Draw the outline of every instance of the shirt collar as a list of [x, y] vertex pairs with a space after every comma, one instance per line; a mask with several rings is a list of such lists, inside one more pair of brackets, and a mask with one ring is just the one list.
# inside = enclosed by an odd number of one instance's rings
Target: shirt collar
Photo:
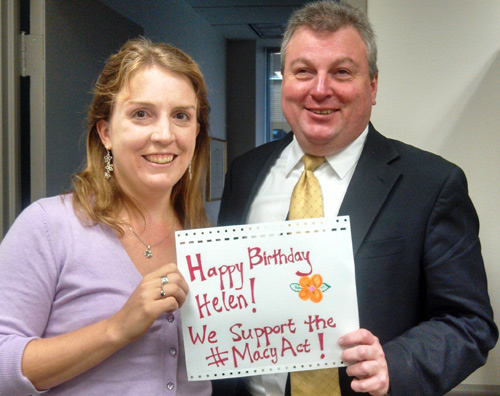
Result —
[[[325, 157], [327, 162], [331, 167], [340, 179], [343, 179], [349, 171], [358, 161], [365, 143], [368, 132], [368, 124], [364, 131], [356, 139], [340, 152]], [[292, 142], [287, 148], [286, 177], [289, 177], [292, 171], [296, 168], [301, 168], [302, 164], [301, 157], [305, 154], [294, 136]]]

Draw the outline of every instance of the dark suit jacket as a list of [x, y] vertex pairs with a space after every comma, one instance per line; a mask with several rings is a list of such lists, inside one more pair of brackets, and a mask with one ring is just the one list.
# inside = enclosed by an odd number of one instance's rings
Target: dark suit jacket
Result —
[[[388, 364], [392, 396], [434, 396], [443, 394], [458, 384], [477, 368], [485, 363], [488, 352], [495, 344], [498, 336], [487, 291], [486, 279], [478, 235], [479, 225], [477, 215], [468, 195], [466, 178], [461, 169], [437, 156], [383, 136], [370, 125], [367, 139], [338, 215], [350, 215], [355, 264], [360, 326], [369, 330], [381, 340]], [[227, 173], [219, 217], [219, 225], [245, 224], [250, 205], [270, 168], [292, 138], [291, 133], [281, 140], [261, 146], [236, 159]], [[350, 378], [340, 369], [342, 395], [356, 394], [350, 389]]]

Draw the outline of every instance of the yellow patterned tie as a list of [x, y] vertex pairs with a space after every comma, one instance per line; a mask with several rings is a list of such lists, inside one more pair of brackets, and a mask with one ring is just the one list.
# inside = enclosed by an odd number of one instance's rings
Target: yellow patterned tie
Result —
[[[302, 159], [304, 163], [304, 170], [293, 191], [290, 204], [289, 215], [290, 220], [296, 219], [324, 217], [323, 203], [320, 183], [313, 172], [318, 167], [325, 161], [325, 157], [317, 157], [308, 155], [304, 155]], [[291, 396], [341, 396], [337, 368], [326, 369], [295, 372], [290, 374]]]
[[304, 170], [300, 178], [294, 188], [291, 198], [289, 212], [289, 220], [298, 219], [323, 217], [323, 205], [321, 187], [318, 180], [313, 172], [317, 168], [325, 161], [325, 157], [319, 157], [311, 156], [306, 154], [301, 158], [304, 163]]

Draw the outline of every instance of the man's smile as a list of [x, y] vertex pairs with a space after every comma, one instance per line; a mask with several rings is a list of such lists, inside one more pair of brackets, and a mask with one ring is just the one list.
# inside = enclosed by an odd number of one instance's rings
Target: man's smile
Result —
[[332, 109], [326, 109], [322, 110], [312, 109], [307, 109], [310, 111], [314, 113], [314, 114], [323, 115], [327, 115], [332, 113], [335, 111]]

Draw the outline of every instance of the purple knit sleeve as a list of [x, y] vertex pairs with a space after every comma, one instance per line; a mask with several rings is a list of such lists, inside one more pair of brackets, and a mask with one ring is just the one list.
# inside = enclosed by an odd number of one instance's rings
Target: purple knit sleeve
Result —
[[53, 252], [52, 243], [53, 235], [49, 235], [47, 224], [47, 214], [40, 203], [34, 203], [20, 214], [0, 245], [0, 391], [0, 396], [9, 396], [33, 394], [39, 394], [29, 380], [23, 376], [21, 369], [21, 360], [26, 345], [31, 341], [42, 336], [50, 314], [58, 275], [57, 262]]

